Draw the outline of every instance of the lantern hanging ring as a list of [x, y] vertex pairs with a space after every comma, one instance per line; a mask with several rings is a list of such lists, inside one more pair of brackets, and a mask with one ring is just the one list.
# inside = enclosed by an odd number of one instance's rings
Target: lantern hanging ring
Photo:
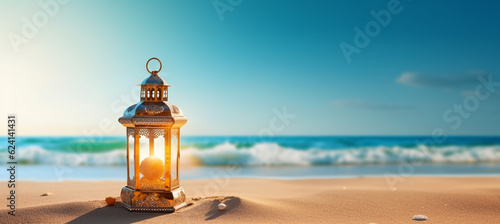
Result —
[[[151, 58], [147, 61], [146, 66], [147, 71], [151, 74], [155, 74], [160, 72], [162, 68], [162, 64], [160, 60], [158, 58], [154, 57], [152, 58]], [[159, 62], [160, 66], [160, 67], [158, 71], [155, 71], [151, 72], [148, 67], [149, 62], [154, 59], [157, 60]]]

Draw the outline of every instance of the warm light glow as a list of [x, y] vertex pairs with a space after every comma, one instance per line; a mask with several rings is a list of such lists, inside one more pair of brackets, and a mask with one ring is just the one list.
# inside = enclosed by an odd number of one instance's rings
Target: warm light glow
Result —
[[142, 161], [140, 165], [140, 173], [144, 175], [144, 177], [145, 177], [151, 180], [157, 180], [161, 178], [163, 176], [165, 169], [163, 162], [161, 159], [155, 156], [149, 156]]

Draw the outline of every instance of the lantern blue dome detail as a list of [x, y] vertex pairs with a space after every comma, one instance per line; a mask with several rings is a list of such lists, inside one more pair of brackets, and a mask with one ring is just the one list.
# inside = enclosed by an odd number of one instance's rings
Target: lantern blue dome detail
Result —
[[141, 85], [167, 85], [167, 83], [160, 77], [156, 74], [152, 74], [141, 83]]

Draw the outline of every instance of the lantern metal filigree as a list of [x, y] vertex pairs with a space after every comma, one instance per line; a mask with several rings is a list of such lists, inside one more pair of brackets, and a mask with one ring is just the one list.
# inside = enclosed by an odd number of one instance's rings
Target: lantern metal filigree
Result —
[[[124, 206], [131, 211], [141, 211], [172, 212], [186, 205], [185, 201], [186, 197], [183, 188], [179, 186], [180, 133], [180, 129], [187, 121], [182, 112], [178, 107], [168, 102], [168, 85], [158, 74], [163, 66], [158, 58], [150, 58], [146, 64], [146, 69], [151, 75], [141, 83], [140, 102], [127, 108], [119, 121], [126, 128], [127, 144], [127, 185], [122, 188], [121, 199]], [[159, 71], [150, 71], [148, 65], [151, 60], [157, 60], [160, 64]]]

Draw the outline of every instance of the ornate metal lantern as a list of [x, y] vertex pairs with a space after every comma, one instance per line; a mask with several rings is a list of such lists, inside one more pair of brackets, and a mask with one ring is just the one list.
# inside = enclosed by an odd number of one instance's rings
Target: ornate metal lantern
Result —
[[[186, 205], [185, 200], [185, 194], [183, 188], [179, 186], [180, 133], [180, 128], [188, 121], [178, 107], [168, 102], [168, 84], [157, 75], [162, 69], [161, 61], [156, 58], [150, 58], [146, 64], [146, 69], [151, 75], [141, 83], [140, 102], [129, 107], [118, 121], [126, 127], [127, 145], [127, 186], [123, 187], [121, 193], [121, 199], [126, 208], [132, 211], [145, 211], [172, 212]], [[148, 64], [153, 59], [161, 63], [158, 71], [149, 71]]]

